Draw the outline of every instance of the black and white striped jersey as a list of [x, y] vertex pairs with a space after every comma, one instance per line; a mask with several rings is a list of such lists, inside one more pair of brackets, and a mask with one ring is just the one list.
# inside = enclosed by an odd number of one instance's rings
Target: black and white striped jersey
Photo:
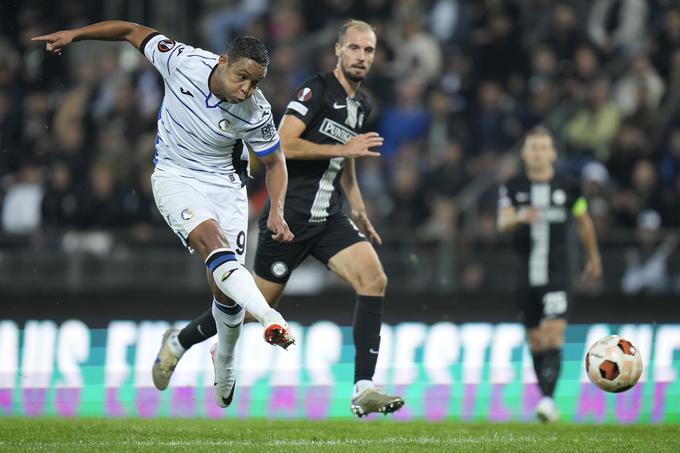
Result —
[[533, 182], [524, 175], [512, 179], [499, 189], [499, 208], [512, 206], [519, 212], [522, 208], [535, 207], [539, 213], [539, 219], [531, 225], [520, 224], [513, 234], [513, 245], [521, 257], [520, 272], [523, 286], [550, 286], [567, 288], [570, 283], [569, 244], [571, 217], [578, 202], [583, 203], [580, 188], [576, 182], [558, 175], [548, 182]]
[[[288, 104], [285, 114], [292, 115], [304, 122], [306, 127], [300, 138], [319, 144], [344, 144], [356, 135], [362, 133], [364, 124], [370, 113], [370, 106], [364, 93], [359, 90], [353, 98], [348, 97], [343, 87], [332, 72], [315, 75], [302, 83], [298, 89], [295, 96]], [[288, 184], [284, 216], [287, 222], [298, 224], [302, 223], [317, 224], [325, 222], [328, 217], [342, 210], [342, 200], [343, 196], [339, 183], [344, 164], [344, 158], [337, 157], [328, 159], [312, 160], [287, 160]], [[269, 200], [264, 209], [269, 210]]]

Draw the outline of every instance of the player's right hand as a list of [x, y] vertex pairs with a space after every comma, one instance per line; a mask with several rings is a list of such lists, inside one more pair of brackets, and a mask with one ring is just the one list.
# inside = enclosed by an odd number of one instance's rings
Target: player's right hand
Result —
[[533, 224], [538, 220], [539, 216], [539, 211], [535, 208], [530, 206], [530, 207], [523, 208], [518, 211], [517, 216], [518, 222], [526, 224]]
[[366, 156], [375, 157], [379, 157], [380, 153], [371, 150], [371, 148], [377, 148], [383, 145], [384, 140], [377, 132], [369, 132], [367, 133], [361, 134], [354, 137], [343, 146], [343, 152], [342, 157], [351, 158]]
[[31, 38], [31, 41], [44, 42], [46, 43], [46, 50], [51, 53], [58, 55], [61, 55], [62, 48], [71, 43], [75, 37], [75, 33], [70, 30], [64, 30], [49, 34]]
[[294, 235], [291, 231], [287, 223], [284, 219], [282, 215], [271, 213], [270, 214], [267, 221], [267, 226], [271, 233], [271, 238], [276, 241], [281, 242], [290, 242], [294, 239]]

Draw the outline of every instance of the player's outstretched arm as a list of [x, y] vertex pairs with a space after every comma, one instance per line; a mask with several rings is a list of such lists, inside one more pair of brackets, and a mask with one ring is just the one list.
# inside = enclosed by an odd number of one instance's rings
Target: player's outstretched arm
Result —
[[373, 226], [368, 217], [356, 176], [356, 167], [354, 159], [347, 159], [341, 177], [340, 182], [343, 190], [350, 204], [352, 218], [357, 226], [367, 237], [370, 241], [382, 245], [381, 238]]
[[287, 168], [283, 154], [279, 149], [277, 151], [259, 159], [266, 168], [266, 183], [271, 202], [271, 206], [267, 222], [267, 227], [272, 233], [272, 239], [277, 241], [288, 242], [293, 240], [294, 236], [284, 219], [284, 204], [287, 187]]
[[325, 159], [337, 157], [351, 158], [364, 156], [379, 157], [380, 153], [370, 150], [382, 146], [384, 140], [377, 133], [371, 132], [359, 135], [342, 145], [333, 145], [319, 144], [300, 138], [307, 127], [303, 121], [293, 115], [288, 114], [283, 116], [279, 126], [279, 135], [281, 139], [282, 149], [287, 159], [297, 159], [304, 160]]
[[75, 41], [94, 40], [126, 41], [139, 49], [142, 42], [147, 36], [155, 31], [154, 29], [133, 23], [124, 21], [113, 20], [100, 22], [76, 29], [58, 31], [53, 33], [32, 38], [33, 41], [46, 43], [46, 50], [54, 54], [60, 55], [64, 47]]
[[576, 227], [588, 257], [582, 276], [587, 279], [594, 280], [598, 279], [602, 274], [602, 267], [600, 255], [598, 247], [596, 234], [592, 220], [588, 213], [586, 212], [579, 215], [574, 216]]

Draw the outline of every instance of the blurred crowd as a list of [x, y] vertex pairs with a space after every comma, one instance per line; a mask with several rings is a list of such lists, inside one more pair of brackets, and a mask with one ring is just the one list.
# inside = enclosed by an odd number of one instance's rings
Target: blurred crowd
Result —
[[[164, 223], [155, 210], [150, 188], [156, 115], [163, 93], [162, 79], [136, 49], [119, 43], [78, 43], [56, 58], [30, 42], [31, 36], [111, 18], [140, 21], [178, 40], [220, 53], [234, 36], [245, 33], [261, 38], [271, 51], [272, 63], [262, 88], [279, 119], [298, 83], [315, 72], [333, 69], [336, 60], [333, 49], [339, 23], [352, 16], [374, 24], [379, 40], [374, 66], [365, 86], [376, 107], [369, 125], [386, 139], [381, 158], [359, 162], [360, 184], [377, 228], [407, 231], [427, 240], [495, 241], [496, 185], [518, 169], [518, 146], [526, 130], [541, 123], [554, 132], [560, 153], [559, 170], [580, 180], [601, 237], [617, 229], [672, 229], [680, 226], [680, 4], [671, 0], [398, 0], [312, 0], [200, 1], [190, 8], [178, 1], [104, 1], [65, 0], [58, 2], [28, 0], [0, 7], [0, 210], [2, 232], [16, 234], [62, 229], [89, 230], [125, 229], [142, 238]], [[252, 216], [257, 216], [263, 193], [262, 179], [254, 165]]]

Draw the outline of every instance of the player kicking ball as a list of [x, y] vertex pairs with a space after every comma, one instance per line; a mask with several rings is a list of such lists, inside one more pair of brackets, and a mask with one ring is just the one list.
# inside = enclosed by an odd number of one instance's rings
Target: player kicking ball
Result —
[[[391, 413], [401, 408], [405, 402], [400, 396], [387, 395], [372, 383], [380, 347], [380, 331], [387, 278], [371, 242], [381, 244], [381, 239], [368, 219], [356, 177], [355, 158], [365, 156], [376, 157], [380, 154], [371, 150], [381, 146], [384, 140], [375, 132], [365, 132], [364, 123], [370, 113], [370, 104], [359, 87], [371, 68], [376, 48], [376, 36], [371, 26], [365, 22], [352, 20], [341, 26], [335, 48], [338, 64], [332, 72], [318, 74], [302, 83], [295, 96], [289, 103], [280, 125], [279, 132], [288, 167], [290, 189], [286, 198], [285, 217], [295, 235], [293, 242], [278, 243], [267, 233], [266, 219], [284, 206], [273, 199], [267, 202], [260, 220], [260, 231], [255, 260], [256, 283], [269, 303], [276, 306], [292, 271], [308, 256], [312, 256], [349, 283], [357, 293], [353, 325], [353, 337], [356, 350], [354, 384], [350, 405], [352, 412], [361, 417], [370, 413]], [[154, 369], [154, 384], [161, 390], [166, 388], [177, 361], [188, 348], [215, 334], [215, 322], [208, 312], [180, 331], [172, 329], [166, 333], [159, 355], [159, 362]], [[342, 206], [345, 196], [351, 205], [352, 219], [342, 212]]]
[[548, 422], [556, 421], [559, 415], [553, 396], [561, 366], [561, 356], [571, 296], [569, 228], [573, 218], [588, 259], [582, 277], [593, 280], [601, 277], [602, 269], [594, 227], [578, 184], [556, 174], [553, 166], [557, 156], [552, 136], [547, 129], [538, 126], [527, 134], [521, 151], [526, 174], [512, 179], [499, 190], [498, 227], [500, 231], [513, 234], [513, 243], [520, 258], [517, 297], [520, 313], [526, 328], [535, 371], [541, 392], [543, 396], [536, 408], [536, 415], [541, 421]]
[[[283, 216], [287, 177], [285, 159], [280, 149], [280, 140], [273, 122], [270, 105], [257, 86], [266, 75], [269, 62], [268, 52], [260, 41], [251, 37], [237, 37], [224, 55], [218, 55], [178, 42], [147, 27], [125, 21], [105, 21], [77, 29], [67, 30], [33, 38], [34, 41], [45, 42], [47, 51], [60, 55], [64, 47], [75, 41], [88, 40], [126, 41], [140, 50], [161, 74], [165, 84], [165, 94], [159, 114], [152, 181], [154, 198], [159, 210], [170, 226], [192, 253], [197, 252], [206, 262], [208, 281], [214, 297], [210, 315], [216, 325], [218, 341], [211, 351], [214, 365], [216, 402], [226, 408], [232, 401], [235, 385], [234, 352], [246, 310], [265, 327], [264, 338], [268, 343], [286, 348], [295, 341], [283, 317], [267, 303], [244, 264], [248, 211], [246, 187], [248, 153], [245, 144], [251, 149], [266, 168], [267, 185], [272, 201], [272, 208], [265, 222], [270, 240], [283, 244], [291, 241], [293, 236]], [[164, 369], [173, 368], [175, 364], [166, 356], [162, 363]]]

